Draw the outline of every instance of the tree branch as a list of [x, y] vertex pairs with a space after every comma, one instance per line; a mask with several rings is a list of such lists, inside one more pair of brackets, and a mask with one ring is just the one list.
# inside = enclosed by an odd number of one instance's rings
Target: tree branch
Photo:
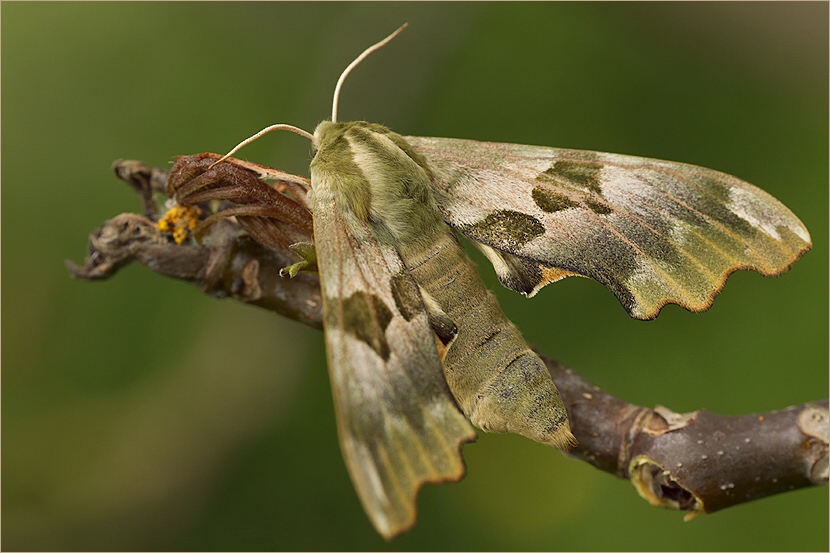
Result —
[[[304, 195], [300, 181], [280, 181], [274, 189], [258, 179], [264, 175], [253, 165], [238, 161], [215, 172], [209, 167], [219, 156], [211, 154], [180, 158], [169, 174], [136, 161], [117, 161], [113, 166], [118, 177], [132, 185], [144, 204], [144, 215], [126, 213], [117, 216], [90, 235], [88, 252], [83, 268], [66, 261], [72, 277], [89, 280], [107, 279], [135, 260], [160, 274], [192, 283], [206, 293], [262, 307], [317, 329], [322, 329], [322, 305], [317, 274], [304, 271], [292, 279], [281, 278], [280, 270], [301, 260], [288, 246], [292, 243], [310, 239], [311, 213], [303, 212]], [[557, 361], [542, 356], [561, 394], [579, 445], [567, 455], [632, 482], [639, 494], [652, 504], [685, 511], [687, 518], [776, 494], [810, 486], [828, 484], [828, 400], [761, 414], [726, 416], [700, 410], [681, 415], [659, 405], [653, 409], [630, 404], [602, 390]], [[169, 233], [158, 230], [158, 208], [153, 196], [161, 192], [175, 197], [184, 204], [190, 196], [207, 210], [209, 201], [221, 201], [220, 210], [234, 204], [232, 219], [213, 216], [214, 223], [201, 229], [200, 243], [178, 244]], [[183, 187], [200, 174], [200, 185]]]

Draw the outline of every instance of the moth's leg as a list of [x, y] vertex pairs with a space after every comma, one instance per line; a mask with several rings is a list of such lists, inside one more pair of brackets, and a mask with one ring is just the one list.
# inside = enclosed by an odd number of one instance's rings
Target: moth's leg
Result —
[[[206, 153], [179, 158], [170, 173], [167, 191], [169, 196], [179, 204], [186, 206], [199, 205], [208, 215], [191, 230], [197, 237], [208, 227], [220, 219], [232, 217], [258, 242], [269, 248], [283, 250], [295, 244], [309, 242], [312, 235], [312, 217], [308, 209], [298, 201], [281, 192], [262, 180], [257, 172], [232, 159], [214, 166], [219, 155]], [[303, 178], [288, 176], [298, 181]], [[291, 187], [281, 187], [285, 190]]]
[[289, 246], [289, 249], [302, 258], [303, 260], [280, 270], [280, 276], [284, 277], [293, 278], [298, 273], [303, 270], [317, 272], [317, 256], [316, 249], [313, 242], [301, 242]]

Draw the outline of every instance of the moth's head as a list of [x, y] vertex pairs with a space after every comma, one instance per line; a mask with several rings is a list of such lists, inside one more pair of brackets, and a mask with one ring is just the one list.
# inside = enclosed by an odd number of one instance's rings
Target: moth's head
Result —
[[320, 177], [322, 173], [343, 174], [348, 171], [348, 166], [354, 163], [353, 158], [354, 154], [348, 136], [353, 129], [368, 125], [363, 121], [344, 122], [322, 121], [315, 129], [312, 139], [312, 154], [313, 158], [311, 162], [312, 176], [313, 181], [315, 173]]
[[333, 144], [339, 143], [345, 134], [353, 127], [358, 126], [365, 125], [365, 123], [360, 121], [352, 122], [321, 121], [317, 126], [312, 136], [312, 153], [315, 158], [320, 150], [329, 150]]
[[337, 127], [343, 126], [342, 124], [329, 121], [322, 121], [317, 126], [314, 131], [312, 139], [312, 156], [316, 157], [318, 152], [324, 144], [330, 142], [332, 136]]

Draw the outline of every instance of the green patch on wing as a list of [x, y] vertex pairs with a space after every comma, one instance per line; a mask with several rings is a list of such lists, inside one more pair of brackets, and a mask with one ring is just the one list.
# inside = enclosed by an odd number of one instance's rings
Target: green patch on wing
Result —
[[566, 209], [579, 207], [581, 205], [564, 194], [558, 193], [540, 186], [535, 186], [532, 191], [532, 197], [537, 206], [544, 211], [548, 213], [552, 213]]
[[417, 286], [409, 275], [403, 273], [399, 273], [390, 279], [390, 288], [398, 311], [406, 321], [410, 321], [419, 313], [424, 311], [423, 303]]
[[462, 233], [469, 233], [473, 235], [483, 237], [482, 242], [487, 243], [491, 240], [498, 242], [513, 244], [517, 248], [546, 233], [544, 227], [538, 219], [530, 215], [512, 210], [499, 210], [491, 213], [482, 220], [476, 223], [468, 225], [461, 229]]
[[581, 187], [601, 195], [602, 191], [600, 176], [604, 164], [592, 161], [563, 161], [555, 161], [551, 166], [540, 174], [537, 178], [544, 179], [546, 176], [549, 180], [560, 181], [564, 181], [570, 184]]
[[[595, 161], [581, 160], [555, 161], [548, 169], [537, 175], [536, 180], [543, 184], [534, 187], [531, 194], [534, 201], [539, 208], [548, 213], [553, 213], [571, 208], [584, 207], [599, 215], [608, 215], [614, 211], [603, 199], [601, 176], [603, 164]], [[568, 191], [567, 195], [559, 191]]]
[[599, 215], [606, 215], [612, 213], [613, 210], [607, 205], [599, 201], [595, 200], [591, 198], [586, 198], [584, 201], [585, 205], [595, 213]]
[[351, 334], [368, 345], [385, 361], [389, 359], [390, 349], [386, 338], [385, 331], [394, 316], [381, 299], [374, 295], [361, 291], [357, 291], [343, 301], [342, 307], [344, 318], [343, 327]]
[[[730, 189], [723, 180], [718, 180], [706, 174], [689, 176], [688, 182], [696, 187], [697, 194], [689, 200], [696, 214], [704, 214], [716, 222], [726, 231], [732, 234], [737, 234], [746, 238], [754, 237], [758, 232], [758, 228], [747, 220], [742, 218], [730, 208], [731, 193], [736, 189]], [[720, 176], [738, 180], [733, 177], [721, 174]], [[778, 203], [774, 198], [770, 197], [773, 202]], [[676, 194], [683, 194], [679, 189]], [[781, 208], [786, 209], [782, 204]]]

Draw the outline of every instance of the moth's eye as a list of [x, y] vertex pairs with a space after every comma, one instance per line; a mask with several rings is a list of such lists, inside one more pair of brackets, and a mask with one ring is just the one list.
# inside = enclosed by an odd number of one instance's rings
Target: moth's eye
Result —
[[311, 155], [313, 160], [316, 156], [318, 151], [318, 148], [314, 147], [312, 147]]

